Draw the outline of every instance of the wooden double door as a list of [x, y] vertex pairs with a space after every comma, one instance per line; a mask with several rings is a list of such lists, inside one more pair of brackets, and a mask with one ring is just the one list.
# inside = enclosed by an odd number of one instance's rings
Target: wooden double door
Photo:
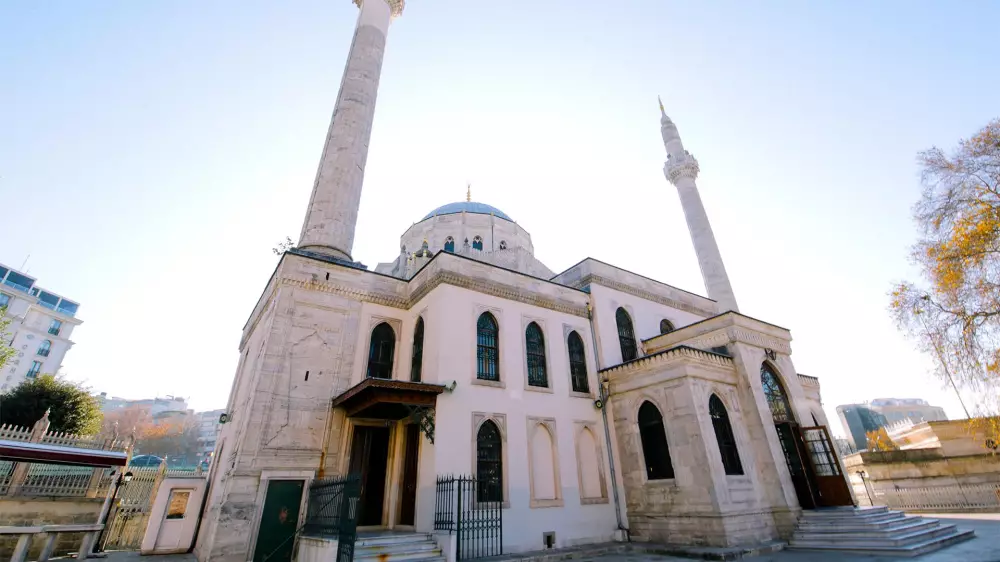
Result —
[[775, 427], [799, 502], [803, 509], [811, 509], [819, 507], [846, 506], [854, 505], [846, 478], [842, 471], [833, 443], [826, 426], [801, 427], [797, 423], [785, 421], [776, 423]]
[[[384, 508], [389, 478], [390, 432], [388, 427], [359, 425], [354, 428], [349, 464], [349, 472], [360, 476], [360, 492], [358, 526], [382, 526], [385, 519]], [[414, 525], [417, 478], [418, 455], [420, 436], [419, 425], [409, 424], [404, 426], [403, 460], [399, 491], [399, 525]]]

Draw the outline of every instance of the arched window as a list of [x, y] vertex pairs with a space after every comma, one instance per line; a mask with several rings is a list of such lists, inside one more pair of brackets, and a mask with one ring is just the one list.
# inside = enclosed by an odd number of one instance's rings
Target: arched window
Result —
[[37, 355], [46, 357], [49, 356], [50, 351], [51, 347], [51, 340], [44, 340], [40, 345], [37, 351]]
[[498, 328], [496, 320], [490, 312], [483, 312], [477, 322], [477, 378], [481, 380], [499, 381], [498, 358]]
[[727, 410], [717, 395], [713, 394], [709, 401], [709, 411], [726, 475], [740, 475], [744, 474], [734, 436], [728, 416]]
[[422, 354], [424, 335], [424, 322], [422, 317], [418, 317], [414, 333], [411, 366], [411, 381], [416, 382], [421, 382], [422, 364]]
[[449, 236], [445, 239], [444, 250], [448, 252], [455, 252], [455, 241], [453, 237]]
[[640, 406], [638, 414], [638, 420], [642, 449], [645, 462], [647, 479], [651, 480], [668, 479], [674, 478], [674, 474], [661, 413], [655, 405], [647, 401]]
[[370, 349], [367, 373], [368, 378], [380, 378], [387, 379], [391, 378], [393, 362], [395, 338], [395, 333], [391, 326], [387, 323], [383, 322], [376, 326], [371, 334]]
[[616, 320], [622, 357], [623, 362], [636, 359], [638, 355], [634, 333], [631, 319], [624, 308], [618, 308], [616, 312]]
[[763, 363], [760, 369], [760, 373], [763, 390], [775, 423], [795, 421], [785, 392], [779, 379], [768, 363]]
[[542, 331], [536, 322], [531, 322], [528, 326], [525, 333], [526, 349], [528, 372], [528, 383], [531, 386], [542, 387], [548, 387], [547, 377], [544, 338]]
[[473, 249], [478, 250], [483, 250], [483, 239], [479, 236], [475, 236], [472, 245]]
[[674, 326], [670, 321], [666, 319], [662, 319], [660, 322], [660, 334], [666, 334], [675, 330]]
[[485, 420], [477, 432], [477, 459], [476, 474], [478, 482], [477, 501], [503, 501], [502, 487], [503, 470], [502, 463], [502, 439], [499, 429], [492, 420]]
[[499, 244], [499, 248], [500, 250], [504, 250], [507, 249], [507, 245], [506, 241], [502, 240], [501, 240]]
[[568, 349], [571, 379], [571, 383], [573, 392], [589, 393], [589, 385], [586, 362], [585, 349], [582, 339], [576, 331], [571, 331], [568, 337], [567, 345]]

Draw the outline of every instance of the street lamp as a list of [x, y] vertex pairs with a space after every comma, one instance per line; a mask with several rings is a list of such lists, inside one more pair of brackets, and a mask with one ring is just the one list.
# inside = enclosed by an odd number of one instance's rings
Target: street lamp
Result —
[[[115, 482], [114, 490], [111, 499], [111, 505], [113, 507], [120, 487], [133, 479], [133, 473], [129, 471], [122, 474], [120, 473]], [[105, 530], [108, 525], [108, 519], [110, 519], [110, 510], [105, 519], [104, 524], [97, 537], [94, 552], [103, 552], [104, 550], [101, 543]]]
[[874, 507], [874, 503], [871, 496], [867, 483], [865, 479], [867, 475], [865, 471], [861, 470], [856, 472], [862, 480], [864, 486], [871, 506]]

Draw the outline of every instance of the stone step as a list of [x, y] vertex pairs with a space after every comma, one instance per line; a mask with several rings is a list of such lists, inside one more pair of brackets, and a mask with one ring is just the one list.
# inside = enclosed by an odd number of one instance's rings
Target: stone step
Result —
[[804, 547], [789, 545], [786, 549], [793, 550], [818, 551], [835, 551], [841, 554], [878, 555], [909, 557], [917, 556], [938, 550], [951, 545], [974, 538], [975, 534], [972, 530], [956, 530], [948, 534], [932, 538], [903, 547], [897, 547], [874, 544], [862, 547], [836, 545], [826, 546]]
[[888, 506], [876, 506], [874, 507], [865, 507], [859, 508], [851, 507], [829, 508], [823, 508], [803, 511], [803, 518], [809, 518], [833, 516], [850, 516], [867, 514], [884, 513], [889, 511]]
[[440, 550], [433, 550], [435, 551], [419, 552], [395, 553], [391, 554], [377, 553], [361, 555], [356, 552], [354, 558], [355, 561], [397, 562], [419, 561], [424, 562], [444, 560]]
[[387, 533], [383, 534], [358, 535], [355, 541], [355, 547], [374, 545], [403, 544], [406, 543], [434, 542], [432, 536], [426, 533]]
[[856, 537], [852, 535], [836, 536], [831, 535], [820, 538], [798, 539], [793, 538], [789, 544], [793, 546], [806, 548], [819, 547], [831, 547], [869, 549], [875, 547], [896, 548], [905, 547], [955, 533], [956, 529], [954, 525], [938, 526], [931, 528], [894, 534], [890, 536], [872, 538]]
[[938, 524], [938, 520], [918, 517], [904, 517], [897, 520], [864, 524], [859, 524], [801, 525], [796, 529], [795, 535], [832, 534], [849, 534], [853, 536], [883, 536], [888, 533], [906, 530], [914, 530], [927, 526], [933, 526]]
[[900, 512], [884, 512], [886, 513], [863, 514], [847, 516], [837, 516], [804, 518], [800, 521], [805, 524], [819, 524], [858, 523], [862, 524], [870, 522], [879, 522], [895, 520], [906, 516]]
[[439, 547], [435, 541], [428, 541], [427, 542], [397, 543], [359, 546], [356, 542], [355, 547], [355, 557], [368, 556], [368, 555], [409, 553], [435, 551], [439, 551]]

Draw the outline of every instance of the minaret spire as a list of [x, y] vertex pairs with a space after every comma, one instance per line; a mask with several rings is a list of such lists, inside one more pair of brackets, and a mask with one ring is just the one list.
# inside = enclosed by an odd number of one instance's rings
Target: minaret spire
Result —
[[353, 261], [351, 256], [380, 75], [387, 34], [391, 19], [402, 14], [405, 0], [353, 0], [360, 9], [355, 31], [303, 226], [298, 247], [347, 261]]
[[665, 177], [677, 188], [708, 296], [718, 303], [719, 312], [738, 311], [736, 300], [712, 229], [695, 181], [700, 170], [697, 160], [684, 148], [677, 127], [666, 114], [661, 99], [659, 103], [661, 111], [661, 134], [667, 154], [667, 158], [664, 168]]

